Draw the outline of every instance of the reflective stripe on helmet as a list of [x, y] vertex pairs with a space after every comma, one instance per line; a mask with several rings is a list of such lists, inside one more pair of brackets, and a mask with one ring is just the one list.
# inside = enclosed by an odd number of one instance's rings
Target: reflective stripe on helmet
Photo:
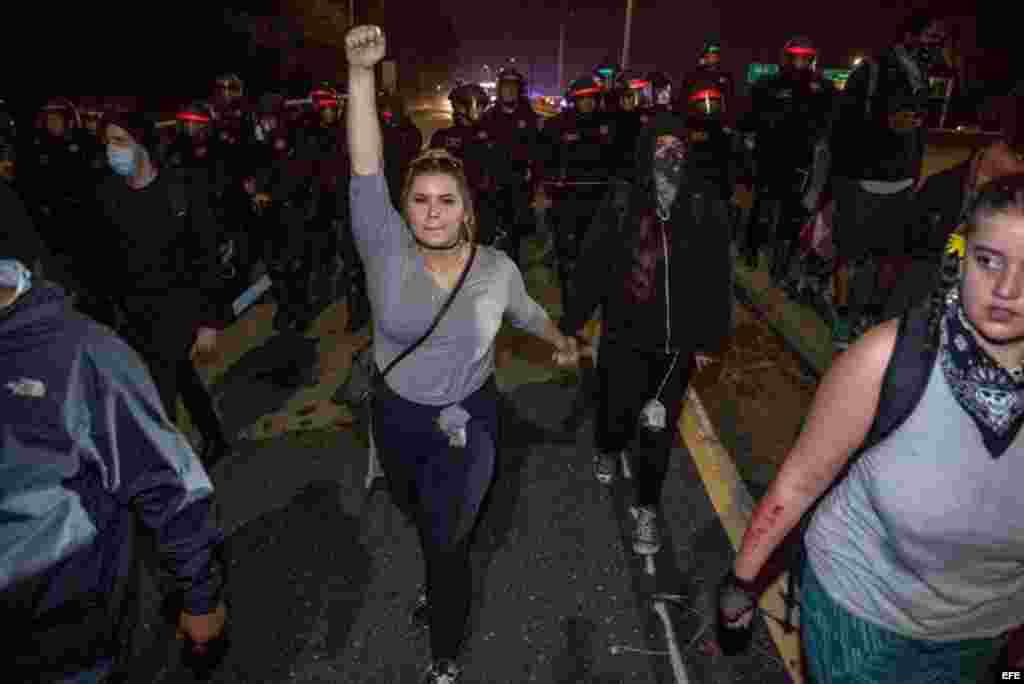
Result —
[[689, 98], [690, 102], [708, 99], [721, 99], [722, 95], [720, 90], [711, 88], [713, 89], [705, 89], [692, 94]]
[[208, 124], [211, 120], [209, 116], [192, 112], [185, 111], [177, 113], [176, 118], [178, 121]]

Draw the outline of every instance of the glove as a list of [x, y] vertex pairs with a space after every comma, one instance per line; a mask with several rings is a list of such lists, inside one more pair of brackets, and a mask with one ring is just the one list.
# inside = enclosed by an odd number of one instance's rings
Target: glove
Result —
[[719, 584], [717, 600], [717, 640], [724, 654], [732, 656], [739, 654], [748, 648], [752, 639], [753, 625], [753, 618], [756, 612], [758, 592], [753, 583], [740, 580], [731, 569]]

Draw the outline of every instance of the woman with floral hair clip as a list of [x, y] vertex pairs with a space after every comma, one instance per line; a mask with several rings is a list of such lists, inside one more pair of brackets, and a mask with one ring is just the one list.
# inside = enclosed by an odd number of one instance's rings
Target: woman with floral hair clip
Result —
[[[982, 681], [1024, 614], [1024, 498], [1019, 495], [1024, 473], [1024, 369], [1024, 173], [995, 180], [980, 187], [967, 212], [965, 223], [947, 240], [938, 286], [923, 310], [927, 323], [915, 337], [902, 337], [899, 318], [874, 327], [835, 360], [819, 387], [803, 431], [754, 515], [737, 559], [719, 591], [720, 636], [739, 644], [747, 641], [761, 583], [756, 580], [768, 557], [820, 498], [803, 539], [806, 551], [800, 600], [802, 634], [811, 677], [819, 684], [948, 682], [970, 684]], [[926, 384], [911, 411], [886, 436], [861, 451], [883, 407], [882, 388], [892, 391], [892, 376], [903, 376], [906, 344], [918, 345], [917, 359], [929, 359]]]

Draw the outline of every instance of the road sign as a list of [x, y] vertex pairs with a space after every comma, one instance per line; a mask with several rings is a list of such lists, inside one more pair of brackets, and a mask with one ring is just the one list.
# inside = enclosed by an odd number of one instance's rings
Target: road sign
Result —
[[748, 66], [747, 75], [747, 84], [752, 85], [764, 76], [778, 74], [780, 69], [778, 64], [767, 64], [753, 63]]

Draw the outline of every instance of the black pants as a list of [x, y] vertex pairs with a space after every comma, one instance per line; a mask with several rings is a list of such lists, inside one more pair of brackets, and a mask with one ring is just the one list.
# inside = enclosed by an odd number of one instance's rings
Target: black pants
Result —
[[[194, 337], [190, 322], [166, 314], [175, 306], [187, 306], [185, 302], [156, 299], [145, 301], [133, 297], [126, 307], [126, 326], [121, 335], [139, 354], [146, 363], [168, 417], [173, 422], [178, 421], [177, 400], [179, 395], [194, 424], [205, 440], [216, 440], [224, 437], [220, 421], [215, 411], [212, 399], [189, 356]], [[151, 306], [147, 309], [142, 308], [147, 302]]]
[[403, 399], [380, 381], [377, 386], [373, 414], [375, 442], [396, 504], [415, 521], [425, 562], [431, 647], [434, 658], [456, 658], [464, 638], [469, 615], [472, 586], [469, 547], [482, 503], [493, 481], [498, 430], [497, 388], [493, 376], [485, 385], [459, 404], [472, 416], [467, 427], [467, 447], [452, 447], [434, 423], [442, 407], [422, 405]]
[[[669, 373], [673, 357], [662, 352], [643, 352], [602, 338], [597, 365], [599, 393], [595, 440], [596, 448], [603, 453], [616, 454], [630, 447], [630, 460], [635, 484], [638, 506], [654, 506], [659, 502], [662, 488], [668, 471], [669, 459], [684, 396], [694, 366], [694, 353], [686, 350], [679, 353], [674, 369]], [[655, 397], [663, 380], [665, 380], [659, 399], [666, 409], [666, 427], [656, 433], [639, 426], [640, 413], [646, 403]]]

